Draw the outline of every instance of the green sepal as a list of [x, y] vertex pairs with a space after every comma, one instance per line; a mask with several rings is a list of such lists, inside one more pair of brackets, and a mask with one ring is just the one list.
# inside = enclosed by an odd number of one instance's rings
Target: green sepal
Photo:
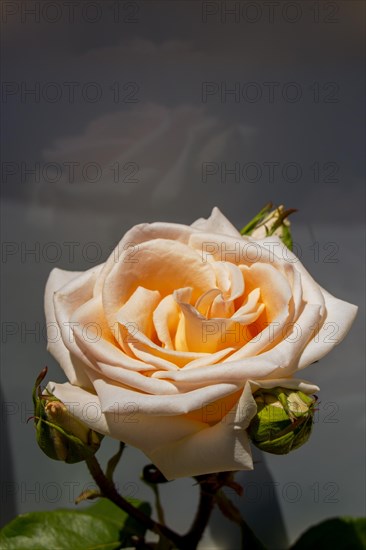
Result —
[[243, 235], [248, 235], [254, 238], [264, 238], [276, 234], [289, 249], [292, 250], [293, 244], [290, 227], [290, 223], [287, 218], [293, 213], [297, 211], [296, 209], [285, 209], [282, 205], [272, 210], [273, 206], [272, 203], [268, 203], [246, 226], [241, 229], [240, 233]]
[[250, 235], [255, 228], [264, 220], [271, 210], [273, 206], [271, 202], [270, 202], [262, 208], [262, 210], [245, 226], [240, 230], [241, 235]]
[[81, 462], [94, 455], [99, 448], [102, 440], [104, 436], [90, 429], [87, 435], [87, 439], [85, 442], [62, 428], [41, 417], [36, 426], [36, 439], [38, 444], [45, 454], [50, 458], [63, 461], [70, 464]]

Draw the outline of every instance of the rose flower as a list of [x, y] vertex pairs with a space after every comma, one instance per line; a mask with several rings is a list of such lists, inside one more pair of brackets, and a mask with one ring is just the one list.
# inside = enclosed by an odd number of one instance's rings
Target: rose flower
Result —
[[68, 407], [73, 415], [94, 430], [141, 449], [168, 479], [229, 470], [251, 469], [253, 465], [247, 429], [258, 408], [253, 393], [260, 388], [289, 388], [310, 394], [319, 389], [306, 381], [294, 378], [295, 373], [324, 356], [345, 336], [355, 316], [357, 307], [332, 296], [315, 282], [292, 252], [274, 235], [265, 238], [243, 237], [216, 207], [208, 220], [199, 219], [190, 226], [171, 223], [155, 223], [138, 225], [129, 230], [106, 262], [85, 272], [72, 272], [56, 269], [51, 272], [44, 295], [47, 327], [57, 327], [58, 338], [49, 330], [48, 349], [60, 364], [70, 382], [62, 384], [50, 383], [49, 390]]

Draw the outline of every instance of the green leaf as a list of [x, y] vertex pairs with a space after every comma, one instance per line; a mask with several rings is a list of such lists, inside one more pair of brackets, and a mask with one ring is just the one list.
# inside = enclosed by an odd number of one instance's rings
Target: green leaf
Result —
[[[96, 503], [86, 509], [79, 512], [80, 513], [86, 513], [107, 520], [113, 521], [120, 526], [123, 531], [124, 539], [127, 536], [136, 535], [143, 536], [147, 529], [129, 515], [107, 499], [103, 498]], [[130, 498], [126, 498], [131, 504], [147, 515], [151, 516], [151, 507], [149, 503]]]
[[[0, 550], [115, 550], [125, 547], [129, 542], [131, 535], [143, 536], [146, 529], [107, 499], [101, 499], [99, 502], [81, 511], [65, 509], [47, 512], [36, 512], [20, 515], [4, 527], [0, 533]], [[151, 513], [150, 505], [130, 498], [129, 502], [139, 508], [147, 514]]]
[[310, 548], [320, 548], [323, 550], [364, 550], [366, 547], [366, 519], [360, 518], [343, 517], [330, 519], [308, 529], [295, 543], [291, 548], [294, 550], [307, 550]]

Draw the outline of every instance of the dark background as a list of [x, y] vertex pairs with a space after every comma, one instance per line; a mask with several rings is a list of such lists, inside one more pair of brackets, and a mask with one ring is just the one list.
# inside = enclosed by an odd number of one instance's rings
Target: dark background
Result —
[[[361, 306], [358, 317], [346, 341], [334, 352], [301, 374], [321, 387], [319, 412], [310, 443], [286, 457], [256, 455], [256, 470], [236, 476], [247, 486], [243, 498], [232, 497], [270, 548], [283, 548], [311, 524], [336, 515], [364, 515], [364, 461], [364, 187], [365, 5], [363, 1], [180, 1], [47, 1], [1, 2], [2, 212], [2, 389], [3, 393], [1, 502], [4, 522], [20, 512], [73, 506], [73, 500], [90, 480], [83, 465], [70, 466], [48, 460], [35, 446], [33, 428], [25, 420], [32, 414], [30, 392], [36, 375], [46, 363], [50, 368], [50, 379], [61, 381], [64, 375], [46, 350], [43, 310], [44, 285], [53, 266], [80, 271], [105, 260], [124, 232], [133, 224], [155, 220], [191, 223], [198, 217], [207, 217], [215, 204], [240, 228], [269, 200], [300, 209], [293, 219], [295, 250], [317, 281], [336, 296]], [[197, 493], [191, 480], [179, 480], [163, 488], [169, 522], [181, 531], [189, 526]], [[146, 457], [128, 448], [124, 466], [118, 470], [122, 494], [151, 499], [153, 494], [138, 479]], [[233, 549], [239, 544], [236, 528], [216, 513], [201, 548]], [[105, 460], [117, 445], [108, 441], [99, 454]]]

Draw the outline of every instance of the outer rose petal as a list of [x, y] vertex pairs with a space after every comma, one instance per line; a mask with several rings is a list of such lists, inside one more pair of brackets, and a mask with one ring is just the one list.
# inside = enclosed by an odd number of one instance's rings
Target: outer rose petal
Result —
[[223, 471], [249, 470], [253, 469], [253, 464], [248, 436], [246, 430], [257, 411], [257, 407], [252, 394], [255, 390], [261, 387], [271, 388], [280, 385], [286, 388], [300, 389], [305, 393], [311, 393], [318, 391], [318, 387], [301, 380], [278, 380], [258, 381], [249, 380], [245, 385], [241, 397], [237, 403], [223, 418], [220, 422], [188, 437], [171, 442], [147, 454], [163, 473], [167, 479], [192, 476]]
[[225, 415], [221, 421], [212, 426], [206, 423], [194, 420], [187, 415], [167, 416], [152, 416], [139, 414], [137, 408], [121, 407], [121, 414], [113, 413], [103, 413], [97, 396], [68, 383], [62, 384], [49, 383], [48, 389], [68, 406], [74, 415], [94, 430], [125, 442], [142, 450], [162, 472], [169, 479], [225, 471], [252, 469], [253, 465], [246, 429], [256, 412], [256, 405], [251, 393], [260, 387], [274, 387], [280, 384], [284, 387], [299, 389], [309, 394], [319, 389], [315, 386], [300, 380], [277, 379], [268, 381], [258, 380], [250, 380], [246, 383], [241, 396], [236, 405]]
[[58, 331], [57, 336], [53, 339], [49, 336], [47, 348], [59, 363], [71, 383], [83, 386], [90, 387], [90, 381], [85, 371], [85, 366], [81, 360], [66, 347], [64, 339], [69, 345], [73, 339], [70, 326], [63, 323], [60, 325], [56, 319], [56, 315], [54, 301], [54, 296], [57, 291], [61, 297], [63, 289], [69, 287], [73, 292], [72, 301], [67, 304], [60, 302], [60, 309], [64, 304], [67, 308], [67, 313], [65, 317], [66, 324], [70, 319], [72, 314], [78, 307], [84, 303], [86, 294], [92, 294], [94, 282], [97, 274], [101, 267], [100, 265], [85, 272], [74, 272], [63, 270], [56, 268], [51, 271], [46, 285], [45, 294], [45, 309], [46, 323], [51, 335], [53, 334], [52, 327], [58, 326]]
[[[117, 344], [104, 318], [101, 301], [101, 295], [88, 301], [77, 309], [73, 315], [73, 320], [77, 323], [74, 327], [73, 332], [76, 343], [85, 357], [89, 358], [88, 362], [96, 363], [101, 362], [113, 366], [125, 368], [136, 371], [154, 370], [154, 366], [150, 364], [138, 360], [125, 354]], [[95, 337], [92, 336], [95, 331]]]
[[329, 352], [345, 338], [354, 320], [357, 313], [358, 307], [354, 305], [334, 297], [320, 286], [311, 276], [295, 255], [289, 251], [278, 237], [272, 236], [258, 243], [272, 242], [275, 246], [274, 250], [277, 256], [281, 255], [293, 264], [300, 273], [304, 296], [306, 300], [323, 305], [321, 315], [319, 315], [319, 322], [315, 323], [316, 333], [314, 337], [310, 339], [299, 359], [298, 369], [301, 369], [320, 359]]
[[217, 207], [214, 207], [209, 218], [208, 219], [200, 218], [191, 224], [191, 228], [192, 227], [201, 231], [214, 233], [228, 235], [242, 239], [242, 237], [240, 233], [222, 213]]
[[328, 353], [337, 345], [342, 341], [349, 331], [358, 311], [358, 307], [354, 305], [336, 298], [330, 294], [325, 290], [321, 288], [325, 300], [326, 314], [325, 318], [321, 327], [315, 336], [308, 343], [299, 360], [298, 369], [301, 369], [320, 359]]

